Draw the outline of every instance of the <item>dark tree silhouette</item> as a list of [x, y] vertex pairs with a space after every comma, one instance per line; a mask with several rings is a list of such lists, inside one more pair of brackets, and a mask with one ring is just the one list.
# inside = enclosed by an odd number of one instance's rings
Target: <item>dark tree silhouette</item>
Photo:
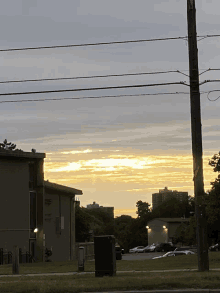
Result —
[[7, 142], [7, 139], [6, 139], [2, 142], [4, 143], [0, 143], [0, 151], [4, 150], [5, 151], [9, 151], [20, 152], [24, 152], [20, 149], [16, 149], [16, 144], [10, 143], [12, 142]]
[[4, 143], [0, 143], [0, 149], [8, 150], [12, 150], [12, 151], [16, 149], [16, 145], [10, 142], [9, 141], [8, 143], [6, 138], [3, 142]]
[[136, 206], [138, 210], [137, 209], [136, 214], [138, 214], [138, 218], [142, 218], [149, 215], [150, 211], [149, 206], [150, 208], [150, 204], [146, 202], [142, 202], [140, 199], [138, 202], [137, 200]]

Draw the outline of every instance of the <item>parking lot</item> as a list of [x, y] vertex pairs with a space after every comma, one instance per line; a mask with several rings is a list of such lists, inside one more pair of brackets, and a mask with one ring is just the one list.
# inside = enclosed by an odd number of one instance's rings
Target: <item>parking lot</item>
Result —
[[154, 257], [163, 255], [167, 252], [150, 252], [148, 253], [136, 253], [122, 254], [122, 259], [125, 260], [137, 260], [148, 259], [152, 259]]

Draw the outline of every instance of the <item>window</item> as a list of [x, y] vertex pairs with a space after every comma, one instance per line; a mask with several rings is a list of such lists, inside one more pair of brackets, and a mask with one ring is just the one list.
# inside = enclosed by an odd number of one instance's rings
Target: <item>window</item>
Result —
[[63, 231], [64, 227], [64, 216], [61, 216], [61, 228]]

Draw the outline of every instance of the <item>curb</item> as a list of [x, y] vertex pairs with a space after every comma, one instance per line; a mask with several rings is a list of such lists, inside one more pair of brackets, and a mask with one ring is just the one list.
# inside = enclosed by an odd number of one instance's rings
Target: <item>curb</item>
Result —
[[[49, 276], [76, 275], [95, 274], [95, 270], [94, 272], [75, 272], [57, 273], [44, 273], [26, 274], [20, 274], [0, 275], [0, 278], [7, 277], [26, 277], [45, 276]], [[116, 274], [125, 273], [157, 273], [176, 272], [183, 272], [198, 271], [198, 269], [178, 269], [176, 270], [162, 270], [144, 271], [116, 271]], [[140, 292], [144, 293], [149, 291], [122, 291], [125, 292]], [[215, 269], [211, 269], [208, 271], [220, 271], [220, 268], [213, 268]], [[220, 290], [220, 289], [214, 289], [219, 291], [215, 291], [220, 293]], [[210, 291], [203, 291], [206, 292], [212, 292]], [[208, 289], [202, 289], [205, 290], [210, 290]], [[148, 292], [153, 292], [154, 291], [150, 291]], [[171, 291], [174, 292], [176, 291]]]

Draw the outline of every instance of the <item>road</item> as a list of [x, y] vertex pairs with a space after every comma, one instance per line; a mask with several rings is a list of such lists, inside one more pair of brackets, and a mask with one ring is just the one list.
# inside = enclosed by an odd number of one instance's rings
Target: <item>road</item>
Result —
[[136, 260], [151, 259], [156, 256], [160, 256], [165, 254], [167, 252], [153, 252], [149, 253], [134, 253], [126, 254], [122, 254], [122, 259], [125, 260]]

